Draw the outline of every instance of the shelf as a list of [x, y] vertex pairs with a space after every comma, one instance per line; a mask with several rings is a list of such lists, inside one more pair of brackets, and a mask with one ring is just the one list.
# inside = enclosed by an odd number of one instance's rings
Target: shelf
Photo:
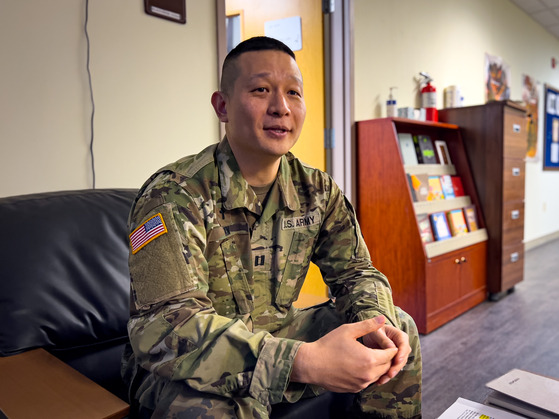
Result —
[[445, 212], [453, 209], [460, 208], [471, 205], [471, 200], [469, 196], [464, 196], [462, 197], [432, 201], [426, 201], [416, 202], [413, 204], [416, 215], [423, 214], [429, 214], [442, 211]]
[[[376, 267], [390, 279], [394, 303], [402, 308], [413, 317], [420, 333], [428, 333], [486, 299], [486, 258], [488, 238], [487, 227], [479, 206], [479, 201], [461, 136], [461, 130], [457, 125], [407, 120], [400, 118], [384, 118], [356, 122], [357, 190], [357, 212], [362, 232]], [[444, 240], [423, 244], [418, 215], [449, 211], [466, 207], [471, 205], [475, 206], [479, 230]], [[422, 164], [404, 165], [400, 145], [399, 133], [428, 136], [433, 140], [445, 141], [452, 164]], [[410, 176], [417, 176], [421, 187], [428, 187], [428, 176], [460, 176], [464, 196], [442, 200], [413, 202], [414, 191]]]
[[455, 250], [485, 241], [488, 239], [487, 230], [484, 228], [461, 236], [453, 237], [449, 239], [433, 242], [425, 244], [425, 250], [427, 258], [433, 258]]
[[435, 176], [448, 175], [455, 175], [456, 171], [455, 166], [451, 164], [450, 165], [434, 164], [420, 164], [418, 165], [405, 165], [404, 169], [409, 175], [426, 174]]

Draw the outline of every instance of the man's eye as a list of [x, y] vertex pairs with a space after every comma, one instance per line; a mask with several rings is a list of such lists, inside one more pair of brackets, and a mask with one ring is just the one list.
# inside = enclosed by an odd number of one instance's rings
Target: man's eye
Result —
[[295, 90], [290, 90], [288, 93], [291, 95], [300, 96], [302, 95], [297, 91]]
[[263, 87], [259, 87], [253, 90], [256, 92], [258, 92], [263, 93], [267, 91], [267, 89]]

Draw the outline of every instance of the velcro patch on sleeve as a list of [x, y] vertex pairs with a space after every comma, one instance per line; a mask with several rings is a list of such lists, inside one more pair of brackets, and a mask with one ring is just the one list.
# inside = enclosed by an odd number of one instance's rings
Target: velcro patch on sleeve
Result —
[[[132, 291], [136, 309], [142, 310], [174, 298], [179, 295], [196, 288], [198, 279], [187, 261], [185, 256], [189, 251], [186, 237], [182, 237], [174, 216], [177, 204], [167, 203], [152, 209], [150, 214], [141, 219], [140, 227], [145, 226], [148, 231], [160, 230], [150, 238], [140, 240], [145, 244], [135, 245], [136, 253], [130, 252], [129, 265]], [[166, 228], [161, 230], [161, 224]], [[142, 230], [135, 229], [133, 233]]]
[[168, 231], [162, 216], [161, 213], [157, 213], [135, 229], [129, 236], [132, 253], [135, 254], [146, 245], [162, 235], [167, 233]]

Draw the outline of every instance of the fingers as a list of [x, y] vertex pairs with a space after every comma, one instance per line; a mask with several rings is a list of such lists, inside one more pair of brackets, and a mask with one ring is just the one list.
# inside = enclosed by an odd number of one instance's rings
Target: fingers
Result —
[[384, 327], [372, 333], [371, 333], [364, 337], [363, 343], [370, 348], [378, 348], [382, 349], [398, 347], [388, 336], [387, 337]]
[[352, 335], [355, 339], [362, 337], [370, 333], [378, 330], [384, 326], [386, 320], [384, 316], [381, 315], [371, 319], [364, 320], [359, 322], [348, 324], [347, 326], [351, 327], [351, 331]]

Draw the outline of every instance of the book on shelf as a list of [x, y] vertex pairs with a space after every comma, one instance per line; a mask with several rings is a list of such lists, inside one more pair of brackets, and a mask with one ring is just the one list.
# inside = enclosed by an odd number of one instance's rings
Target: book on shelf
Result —
[[426, 135], [414, 135], [412, 136], [415, 148], [417, 159], [420, 164], [435, 164], [437, 163], [434, 146], [430, 136]]
[[404, 165], [418, 165], [417, 155], [415, 149], [415, 147], [411, 133], [398, 133], [399, 146], [401, 155], [404, 163]]
[[512, 411], [531, 418], [542, 418], [546, 419], [559, 417], [559, 380], [522, 370], [518, 369], [514, 369], [485, 385], [493, 391], [487, 396], [487, 403]]
[[417, 216], [417, 219], [420, 235], [423, 243], [429, 243], [434, 241], [433, 233], [432, 232], [429, 217], [427, 214], [421, 214]]
[[463, 210], [467, 226], [469, 231], [471, 232], [479, 229], [475, 206], [474, 205], [470, 205], [465, 207], [464, 206]]
[[426, 200], [432, 201], [445, 199], [441, 183], [439, 176], [428, 176], [429, 194]]
[[409, 174], [407, 175], [414, 202], [418, 202], [427, 201], [429, 195], [428, 174], [417, 174], [415, 175]]
[[454, 192], [455, 197], [460, 197], [465, 195], [461, 178], [459, 175], [451, 175], [451, 180]]
[[437, 157], [440, 164], [447, 165], [453, 164], [452, 163], [446, 141], [442, 140], [435, 140], [434, 143], [435, 148], [437, 153]]
[[449, 227], [446, 215], [444, 212], [438, 212], [429, 215], [432, 227], [433, 235], [437, 241], [448, 239], [452, 237]]
[[464, 215], [462, 209], [455, 209], [447, 212], [447, 218], [450, 230], [453, 237], [463, 235], [468, 233], [468, 229]]
[[452, 182], [452, 180], [450, 175], [441, 175], [440, 178], [441, 185], [445, 200], [446, 199], [450, 199], [455, 198], [454, 189]]

